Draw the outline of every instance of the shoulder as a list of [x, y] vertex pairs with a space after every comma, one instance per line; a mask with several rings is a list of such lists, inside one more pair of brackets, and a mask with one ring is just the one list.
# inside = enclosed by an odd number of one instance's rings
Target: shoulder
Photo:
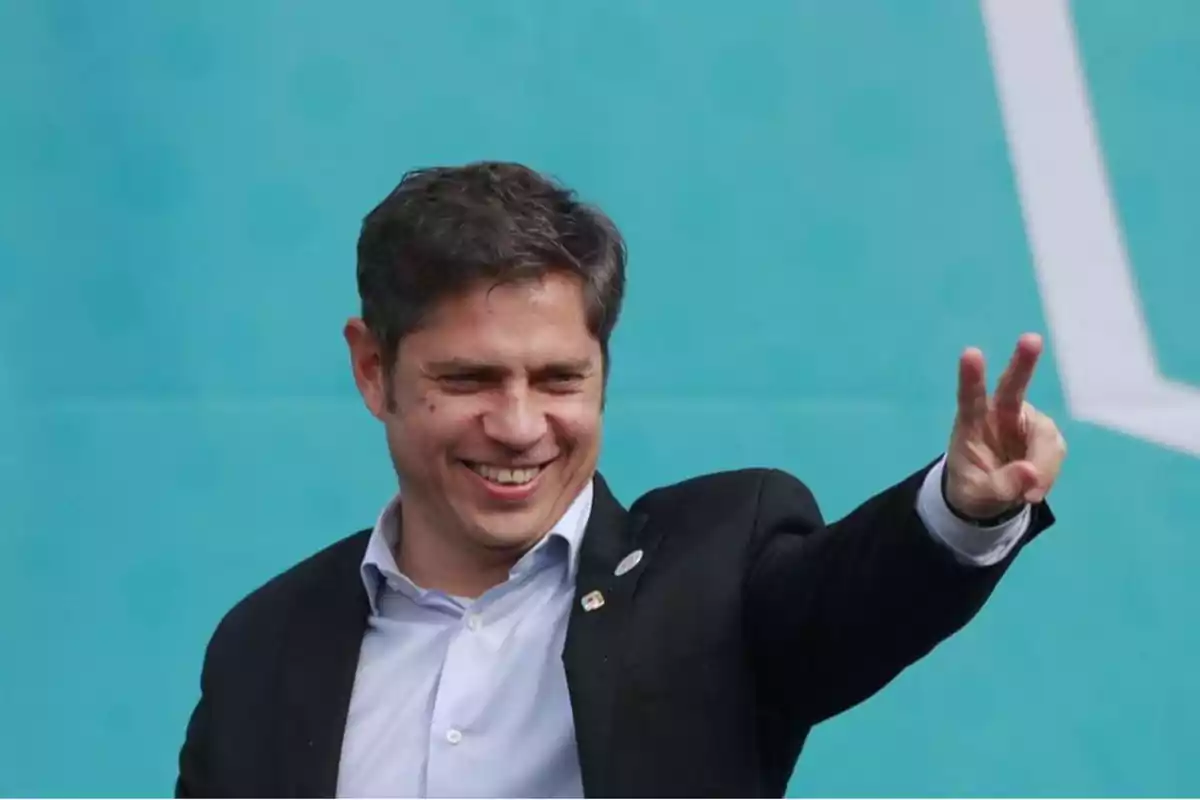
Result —
[[689, 517], [711, 523], [734, 516], [747, 516], [752, 522], [764, 515], [772, 516], [790, 510], [820, 520], [820, 514], [815, 497], [807, 485], [797, 477], [780, 469], [756, 467], [708, 473], [650, 490], [635, 501], [631, 510], [653, 516], [666, 514]]
[[326, 587], [340, 585], [357, 575], [370, 533], [368, 528], [350, 535], [308, 557], [262, 584], [241, 599], [222, 617], [209, 643], [207, 659], [219, 659], [222, 652], [229, 650], [243, 651], [248, 646], [259, 646], [275, 638], [272, 633], [280, 630], [295, 605]]

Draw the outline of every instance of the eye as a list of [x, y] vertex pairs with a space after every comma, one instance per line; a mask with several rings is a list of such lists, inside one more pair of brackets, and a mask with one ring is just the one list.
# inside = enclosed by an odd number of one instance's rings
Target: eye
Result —
[[438, 386], [445, 392], [449, 394], [471, 394], [483, 391], [491, 385], [489, 381], [482, 376], [472, 375], [451, 375], [438, 378]]
[[540, 383], [544, 390], [552, 394], [570, 394], [580, 391], [586, 377], [579, 373], [556, 373], [544, 377]]

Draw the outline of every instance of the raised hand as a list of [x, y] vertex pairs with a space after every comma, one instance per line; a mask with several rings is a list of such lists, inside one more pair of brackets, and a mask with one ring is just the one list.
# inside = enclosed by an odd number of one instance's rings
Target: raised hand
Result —
[[946, 501], [961, 516], [976, 520], [993, 519], [1019, 506], [1043, 500], [1057, 479], [1066, 451], [1065, 442], [1054, 422], [1026, 401], [1025, 395], [1042, 349], [1042, 340], [1037, 334], [1024, 334], [1019, 340], [1012, 358], [998, 382], [994, 395], [988, 396], [984, 355], [976, 348], [966, 350], [959, 361], [958, 408], [946, 459], [944, 488]]

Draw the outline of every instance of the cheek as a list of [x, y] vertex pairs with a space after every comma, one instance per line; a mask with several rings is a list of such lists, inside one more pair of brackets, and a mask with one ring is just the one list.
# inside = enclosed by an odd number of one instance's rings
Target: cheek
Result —
[[477, 429], [480, 410], [469, 398], [446, 397], [431, 393], [415, 399], [404, 411], [397, 426], [397, 437], [417, 445], [417, 449], [427, 453], [450, 449], [471, 435]]
[[599, 437], [601, 426], [601, 416], [599, 403], [591, 399], [561, 404], [550, 410], [549, 415], [560, 435], [579, 447], [585, 448]]

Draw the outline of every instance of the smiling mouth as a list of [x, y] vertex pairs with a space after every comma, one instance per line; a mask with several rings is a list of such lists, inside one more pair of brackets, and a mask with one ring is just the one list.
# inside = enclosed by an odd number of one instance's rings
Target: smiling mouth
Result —
[[525, 467], [510, 467], [486, 464], [478, 462], [463, 461], [466, 466], [481, 477], [493, 483], [506, 486], [521, 486], [533, 482], [549, 463], [540, 465]]

